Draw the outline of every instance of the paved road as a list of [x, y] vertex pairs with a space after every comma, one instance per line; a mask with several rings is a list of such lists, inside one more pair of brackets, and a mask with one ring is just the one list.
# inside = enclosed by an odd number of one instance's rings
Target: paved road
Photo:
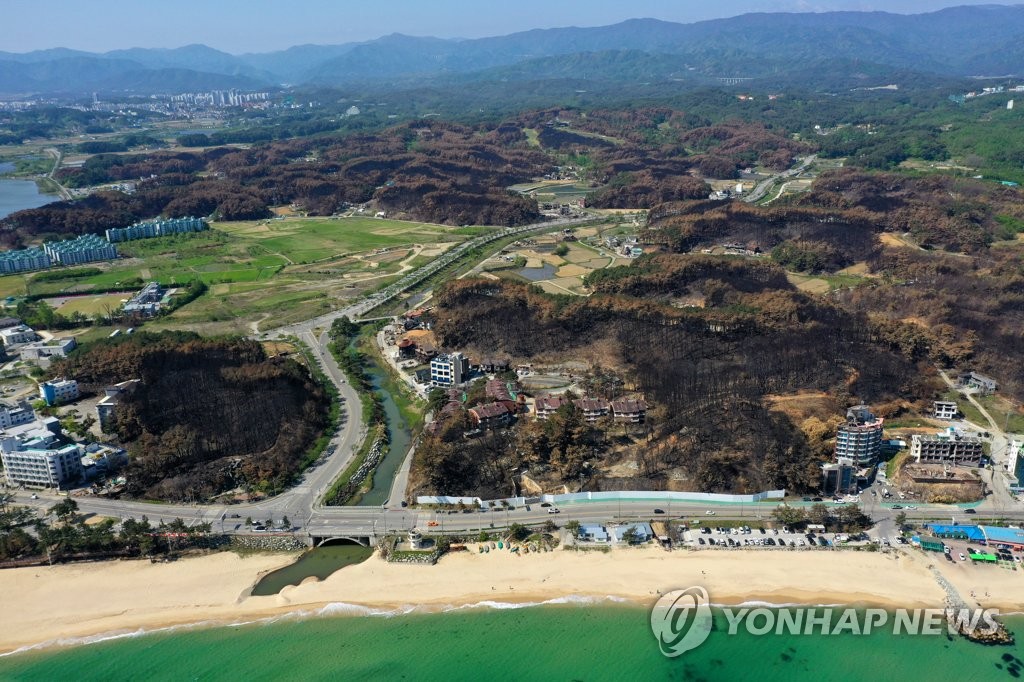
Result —
[[744, 196], [742, 200], [749, 203], [755, 202], [761, 199], [770, 188], [774, 186], [777, 181], [795, 176], [802, 172], [816, 159], [816, 155], [811, 155], [803, 159], [800, 165], [785, 171], [776, 174], [758, 183], [750, 193]]
[[[180, 505], [114, 500], [91, 497], [75, 497], [82, 511], [123, 518], [146, 516], [154, 521], [178, 518], [191, 522], [211, 522], [217, 530], [246, 532], [245, 519], [279, 521], [285, 516], [297, 527], [315, 534], [350, 533], [366, 534], [388, 527], [412, 527], [417, 519], [415, 511], [400, 509], [390, 511], [383, 507], [348, 507], [332, 508], [322, 506], [322, 496], [352, 460], [366, 436], [366, 428], [361, 419], [361, 406], [358, 394], [347, 382], [343, 373], [328, 349], [329, 339], [328, 330], [333, 321], [344, 316], [355, 319], [384, 304], [448, 266], [471, 250], [507, 237], [541, 231], [548, 231], [594, 221], [595, 217], [589, 215], [581, 218], [568, 218], [512, 228], [502, 228], [458, 245], [436, 260], [406, 275], [398, 281], [364, 299], [332, 312], [304, 322], [267, 332], [267, 338], [295, 337], [306, 345], [315, 361], [338, 390], [343, 410], [340, 427], [331, 440], [322, 461], [306, 472], [297, 485], [277, 496], [251, 504], [225, 505]], [[18, 492], [17, 503], [44, 508], [52, 506], [59, 498], [41, 493], [38, 500], [32, 500], [28, 493]], [[401, 470], [393, 487], [390, 502], [399, 506], [408, 476], [408, 460]]]

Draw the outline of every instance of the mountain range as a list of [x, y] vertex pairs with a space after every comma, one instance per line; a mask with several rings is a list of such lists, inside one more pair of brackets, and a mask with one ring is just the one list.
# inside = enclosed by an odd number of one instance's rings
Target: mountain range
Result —
[[949, 8], [926, 14], [903, 15], [880, 12], [756, 13], [686, 25], [652, 19], [634, 19], [604, 27], [539, 29], [501, 36], [466, 40], [390, 35], [366, 42], [337, 45], [303, 45], [276, 52], [233, 55], [199, 44], [172, 49], [135, 48], [98, 54], [59, 48], [20, 54], [0, 52], [0, 93], [167, 92], [215, 88], [266, 88], [284, 85], [339, 86], [371, 84], [387, 88], [412, 83], [464, 83], [473, 81], [570, 79], [589, 80], [680, 80], [722, 77], [760, 78], [819, 72], [831, 62], [842, 69], [859, 66], [883, 79], [888, 71], [958, 77], [1018, 75], [1024, 73], [1024, 6], [981, 5]]

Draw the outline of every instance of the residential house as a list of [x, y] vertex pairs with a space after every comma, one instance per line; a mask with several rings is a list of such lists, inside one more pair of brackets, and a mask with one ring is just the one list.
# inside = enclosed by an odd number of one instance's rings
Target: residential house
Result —
[[496, 428], [508, 424], [512, 419], [515, 409], [515, 404], [510, 401], [504, 401], [481, 405], [471, 408], [468, 412], [471, 419], [476, 426], [481, 429]]
[[933, 417], [940, 420], [951, 420], [955, 419], [958, 413], [958, 404], [953, 401], [933, 401]]
[[612, 411], [614, 420], [618, 422], [629, 423], [644, 423], [648, 407], [647, 403], [642, 399], [619, 399], [611, 402], [610, 406]]
[[603, 543], [609, 542], [609, 535], [604, 526], [599, 524], [593, 524], [585, 523], [580, 525], [578, 535], [579, 540]]
[[485, 396], [496, 401], [513, 401], [514, 399], [505, 381], [498, 379], [493, 379], [486, 382], [485, 387]]
[[593, 423], [608, 415], [610, 411], [610, 403], [606, 400], [599, 398], [583, 398], [573, 401], [575, 406], [582, 411], [587, 422]]
[[546, 420], [556, 412], [567, 401], [561, 397], [557, 396], [540, 396], [535, 399], [534, 410], [536, 418], [540, 420]]
[[995, 392], [998, 388], [997, 382], [993, 379], [985, 375], [971, 371], [973, 372], [964, 373], [959, 376], [957, 382], [962, 387], [972, 389], [976, 389], [981, 395], [989, 395]]
[[643, 543], [648, 541], [655, 536], [649, 523], [633, 523], [626, 525], [620, 525], [613, 528], [611, 533], [613, 538], [616, 543], [620, 543], [624, 542], [624, 535], [632, 529], [635, 535], [635, 542]]

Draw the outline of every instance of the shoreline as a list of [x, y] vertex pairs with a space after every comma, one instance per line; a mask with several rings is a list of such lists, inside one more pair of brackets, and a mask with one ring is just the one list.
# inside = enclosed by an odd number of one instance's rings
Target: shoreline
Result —
[[227, 627], [292, 618], [347, 616], [391, 616], [412, 613], [437, 613], [476, 608], [511, 608], [563, 604], [616, 604], [649, 607], [662, 592], [698, 584], [707, 588], [714, 606], [796, 606], [819, 607], [942, 608], [945, 596], [928, 567], [935, 564], [965, 597], [973, 588], [992, 595], [982, 604], [1008, 613], [1024, 611], [1024, 580], [1017, 572], [995, 571], [991, 567], [941, 566], [926, 556], [842, 551], [824, 552], [668, 552], [652, 547], [597, 554], [562, 551], [522, 556], [499, 552], [462, 552], [445, 556], [436, 566], [386, 563], [376, 554], [363, 563], [345, 567], [324, 580], [308, 579], [273, 596], [253, 597], [248, 593], [263, 574], [294, 562], [295, 554], [275, 554], [241, 557], [227, 552], [165, 564], [131, 561], [0, 570], [0, 594], [5, 595], [6, 615], [0, 625], [0, 651], [4, 656], [185, 628]]

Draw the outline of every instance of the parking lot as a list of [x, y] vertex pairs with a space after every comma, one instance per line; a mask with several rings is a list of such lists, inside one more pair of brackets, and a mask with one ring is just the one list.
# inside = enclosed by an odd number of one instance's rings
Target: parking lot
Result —
[[849, 537], [843, 534], [804, 532], [789, 528], [752, 528], [748, 526], [726, 527], [703, 526], [688, 529], [684, 533], [684, 544], [699, 549], [726, 548], [767, 548], [792, 549], [825, 548], [849, 541]]

